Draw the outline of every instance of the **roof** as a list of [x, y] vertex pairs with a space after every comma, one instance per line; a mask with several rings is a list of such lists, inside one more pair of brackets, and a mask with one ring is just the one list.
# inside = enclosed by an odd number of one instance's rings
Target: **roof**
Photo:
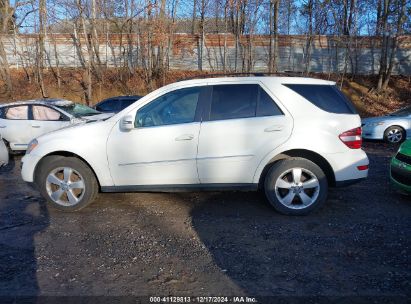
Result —
[[65, 106], [75, 103], [69, 100], [55, 98], [51, 98], [49, 99], [35, 99], [22, 101], [18, 101], [4, 104], [0, 104], [0, 107], [8, 106], [25, 105], [31, 104], [46, 105], [61, 106]]
[[127, 99], [138, 99], [142, 97], [141, 95], [122, 95], [118, 96], [114, 96], [110, 97], [104, 99], [103, 101], [111, 99], [122, 99], [120, 100]]
[[215, 83], [228, 82], [261, 82], [275, 84], [298, 84], [329, 85], [335, 85], [335, 82], [331, 81], [313, 78], [303, 77], [296, 77], [262, 76], [256, 76], [236, 77], [226, 76], [228, 77], [204, 78], [198, 78], [187, 80], [180, 81], [179, 84], [202, 83], [206, 82], [211, 84]]

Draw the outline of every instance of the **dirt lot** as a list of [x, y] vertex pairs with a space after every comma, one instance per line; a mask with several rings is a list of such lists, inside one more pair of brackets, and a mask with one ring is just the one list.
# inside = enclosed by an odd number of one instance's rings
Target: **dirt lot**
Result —
[[118, 194], [101, 194], [96, 203], [80, 212], [70, 214], [49, 210], [37, 192], [29, 188], [20, 178], [20, 157], [16, 158], [8, 168], [2, 169], [0, 176], [0, 296], [65, 295], [161, 295], [288, 296], [372, 297], [379, 300], [381, 296], [388, 297], [388, 302], [407, 301], [411, 295], [410, 237], [411, 233], [411, 198], [396, 193], [390, 186], [388, 175], [388, 162], [395, 150], [379, 143], [367, 143], [365, 148], [371, 160], [370, 178], [352, 187], [330, 190], [328, 201], [324, 208], [306, 217], [289, 217], [281, 215], [271, 209], [259, 193], [250, 193]]

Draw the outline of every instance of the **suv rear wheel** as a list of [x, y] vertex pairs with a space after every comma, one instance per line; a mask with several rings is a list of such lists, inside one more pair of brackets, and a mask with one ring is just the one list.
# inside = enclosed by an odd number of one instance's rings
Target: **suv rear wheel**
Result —
[[264, 185], [265, 193], [268, 200], [275, 209], [281, 213], [289, 215], [304, 215], [323, 205], [327, 198], [328, 184], [326, 176], [320, 167], [314, 163], [304, 158], [288, 158], [290, 159], [281, 160], [275, 163], [269, 170], [265, 178]]
[[36, 182], [41, 192], [42, 196], [46, 198], [51, 207], [64, 211], [77, 211], [89, 205], [95, 198], [98, 192], [98, 185], [94, 174], [86, 164], [77, 158], [72, 157], [50, 156], [42, 162]]

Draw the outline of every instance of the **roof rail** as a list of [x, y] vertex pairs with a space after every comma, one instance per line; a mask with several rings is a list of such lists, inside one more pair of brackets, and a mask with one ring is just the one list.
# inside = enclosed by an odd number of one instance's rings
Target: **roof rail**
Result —
[[250, 76], [258, 77], [269, 76], [279, 76], [294, 77], [303, 76], [303, 72], [286, 71], [282, 72], [278, 72], [276, 73], [268, 72], [237, 72], [219, 73], [201, 74], [191, 77], [181, 78], [176, 81], [183, 81], [187, 80], [200, 79], [218, 77], [240, 77], [245, 76], [243, 77]]

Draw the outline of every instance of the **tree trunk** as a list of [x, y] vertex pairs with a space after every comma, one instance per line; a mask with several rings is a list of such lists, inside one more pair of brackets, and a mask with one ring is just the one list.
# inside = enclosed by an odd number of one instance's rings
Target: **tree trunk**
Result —
[[44, 82], [44, 61], [45, 47], [46, 25], [46, 0], [39, 0], [39, 30], [38, 49], [37, 66], [37, 70], [40, 88], [41, 89], [42, 97], [47, 98], [48, 96]]
[[383, 31], [383, 35], [381, 43], [381, 44], [380, 67], [378, 76], [377, 91], [381, 91], [383, 86], [384, 80], [384, 78], [387, 72], [387, 59], [388, 53], [387, 55], [389, 41], [388, 32], [388, 21], [387, 23], [389, 10], [390, 0], [383, 0], [383, 4], [381, 16], [381, 26]]
[[402, 28], [405, 21], [405, 18], [406, 0], [402, 0], [399, 4], [398, 10], [397, 29], [396, 35], [392, 38], [391, 48], [391, 52], [389, 61], [388, 65], [388, 69], [386, 73], [384, 81], [382, 85], [382, 90], [386, 90], [388, 87], [389, 81], [391, 76], [395, 61], [395, 56], [397, 52], [399, 41], [398, 42], [399, 36], [403, 33]]

